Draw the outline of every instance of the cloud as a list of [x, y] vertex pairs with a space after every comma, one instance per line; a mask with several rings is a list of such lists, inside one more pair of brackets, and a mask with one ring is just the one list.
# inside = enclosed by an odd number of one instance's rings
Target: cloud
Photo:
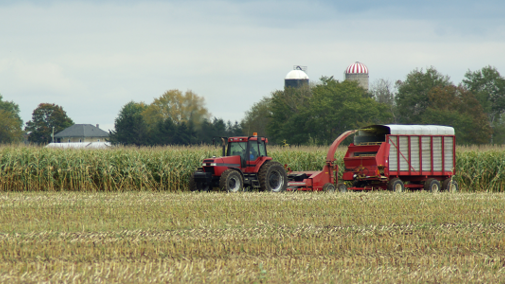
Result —
[[0, 31], [3, 41], [0, 47], [0, 91], [5, 99], [13, 100], [21, 106], [23, 120], [28, 120], [37, 103], [46, 102], [61, 104], [75, 122], [110, 125], [123, 105], [132, 100], [149, 103], [169, 89], [192, 90], [205, 98], [210, 112], [215, 116], [239, 121], [252, 104], [276, 89], [283, 88], [283, 79], [294, 64], [309, 65], [308, 74], [313, 82], [323, 75], [340, 79], [347, 65], [359, 59], [369, 67], [371, 81], [376, 78], [403, 79], [411, 69], [432, 66], [459, 81], [468, 68], [475, 70], [490, 64], [503, 69], [505, 62], [501, 54], [505, 47], [505, 23], [496, 11], [505, 5], [486, 1], [475, 4], [468, 1], [419, 2], [401, 1], [127, 1], [0, 1]]

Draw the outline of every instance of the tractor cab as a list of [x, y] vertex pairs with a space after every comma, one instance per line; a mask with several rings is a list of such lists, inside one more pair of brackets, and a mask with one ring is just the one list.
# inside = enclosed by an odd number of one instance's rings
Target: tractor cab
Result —
[[262, 160], [261, 158], [267, 156], [266, 143], [268, 142], [265, 137], [252, 136], [248, 137], [234, 137], [228, 138], [228, 146], [226, 154], [223, 145], [223, 156], [239, 156], [240, 160], [240, 167], [247, 172], [247, 170], [252, 166], [256, 166]]

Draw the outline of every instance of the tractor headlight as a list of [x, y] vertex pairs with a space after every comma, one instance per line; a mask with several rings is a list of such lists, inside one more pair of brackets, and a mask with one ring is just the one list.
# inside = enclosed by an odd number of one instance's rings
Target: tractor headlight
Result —
[[210, 166], [215, 166], [213, 167], [217, 166], [217, 163], [211, 163]]

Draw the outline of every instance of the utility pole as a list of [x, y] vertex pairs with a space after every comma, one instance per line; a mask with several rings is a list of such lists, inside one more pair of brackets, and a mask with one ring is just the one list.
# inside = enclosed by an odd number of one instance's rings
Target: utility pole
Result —
[[52, 143], [54, 143], [54, 125], [52, 128]]

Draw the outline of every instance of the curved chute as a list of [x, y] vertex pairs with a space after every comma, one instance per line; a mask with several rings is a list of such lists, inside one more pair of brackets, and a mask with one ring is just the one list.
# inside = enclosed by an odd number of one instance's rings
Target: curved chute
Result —
[[340, 135], [340, 136], [336, 138], [330, 147], [327, 155], [326, 162], [328, 162], [333, 163], [335, 159], [334, 155], [336, 150], [342, 141], [346, 139], [349, 136], [357, 132], [359, 130], [348, 130]]

